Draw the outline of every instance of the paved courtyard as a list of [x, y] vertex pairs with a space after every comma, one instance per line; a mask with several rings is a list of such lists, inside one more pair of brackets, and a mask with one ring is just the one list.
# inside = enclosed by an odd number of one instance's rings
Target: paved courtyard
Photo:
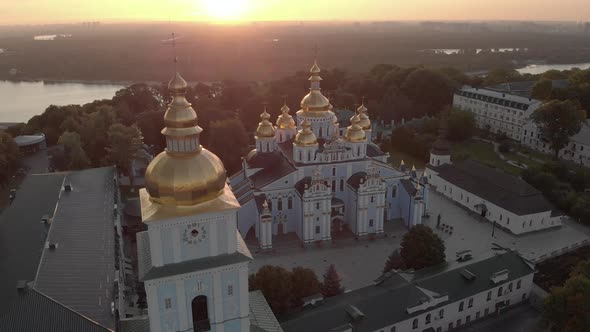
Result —
[[[493, 243], [519, 251], [526, 259], [537, 259], [542, 256], [555, 255], [563, 249], [590, 239], [590, 229], [567, 220], [561, 228], [520, 236], [515, 236], [497, 228], [492, 239], [492, 225], [488, 222], [482, 222], [454, 203], [431, 190], [429, 209], [430, 219], [425, 219], [424, 223], [432, 227], [435, 231], [445, 241], [447, 261], [451, 267], [458, 263], [454, 261], [456, 251], [471, 249], [476, 260], [483, 259], [493, 255]], [[276, 265], [291, 269], [297, 266], [312, 268], [320, 279], [328, 266], [334, 264], [342, 279], [342, 284], [347, 290], [356, 289], [370, 284], [379, 276], [388, 255], [399, 246], [406, 229], [398, 222], [389, 222], [385, 225], [387, 236], [371, 241], [336, 241], [330, 248], [301, 248], [295, 245], [277, 245], [272, 253], [254, 253], [254, 260], [250, 265], [250, 273], [256, 272], [263, 265]], [[452, 226], [454, 230], [452, 236], [435, 228], [439, 212], [441, 216], [441, 222]]]

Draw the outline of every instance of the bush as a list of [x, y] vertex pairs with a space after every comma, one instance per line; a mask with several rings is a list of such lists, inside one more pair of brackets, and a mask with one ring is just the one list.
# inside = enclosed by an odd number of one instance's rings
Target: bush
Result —
[[509, 153], [511, 150], [511, 144], [507, 141], [503, 141], [503, 142], [499, 144], [499, 148], [498, 148], [501, 153]]

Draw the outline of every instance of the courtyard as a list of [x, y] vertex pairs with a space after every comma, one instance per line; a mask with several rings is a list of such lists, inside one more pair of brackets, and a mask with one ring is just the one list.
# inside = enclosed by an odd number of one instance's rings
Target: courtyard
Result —
[[[474, 260], [483, 259], [493, 255], [495, 245], [516, 250], [527, 259], [532, 260], [544, 259], [567, 251], [574, 246], [590, 242], [590, 229], [569, 220], [564, 221], [563, 227], [526, 235], [516, 236], [497, 228], [492, 239], [492, 224], [478, 219], [459, 206], [435, 192], [430, 190], [429, 217], [422, 222], [431, 227], [446, 243], [446, 257], [450, 268], [458, 264], [455, 260], [455, 253], [462, 250], [472, 250]], [[282, 244], [278, 242], [272, 252], [262, 253], [253, 252], [255, 260], [250, 263], [250, 273], [255, 273], [262, 265], [275, 265], [290, 269], [299, 266], [313, 269], [321, 280], [326, 268], [333, 263], [342, 279], [342, 285], [348, 290], [356, 289], [371, 284], [380, 274], [388, 255], [399, 246], [406, 231], [400, 221], [390, 221], [385, 224], [386, 237], [371, 240], [357, 241], [352, 239], [333, 242], [332, 246], [302, 248], [295, 242]], [[441, 214], [441, 222], [453, 227], [452, 235], [436, 228], [437, 215]]]

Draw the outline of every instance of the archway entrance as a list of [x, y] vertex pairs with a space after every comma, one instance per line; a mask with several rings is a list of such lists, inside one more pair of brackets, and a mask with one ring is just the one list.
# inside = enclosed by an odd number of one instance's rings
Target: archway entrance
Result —
[[191, 304], [192, 306], [193, 331], [197, 332], [206, 331], [210, 331], [210, 323], [208, 315], [208, 310], [207, 297], [203, 295], [199, 295], [193, 299]]

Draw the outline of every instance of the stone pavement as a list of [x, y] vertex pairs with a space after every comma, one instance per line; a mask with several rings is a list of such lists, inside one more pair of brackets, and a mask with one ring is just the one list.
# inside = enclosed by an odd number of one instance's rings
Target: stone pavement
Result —
[[[455, 252], [463, 250], [472, 250], [475, 261], [493, 256], [493, 243], [509, 248], [518, 250], [525, 258], [534, 260], [541, 257], [558, 253], [564, 248], [589, 239], [590, 229], [567, 220], [562, 227], [526, 235], [516, 236], [497, 228], [495, 232], [495, 238], [491, 238], [492, 224], [479, 220], [464, 209], [437, 193], [431, 190], [429, 206], [430, 219], [424, 219], [424, 223], [433, 228], [445, 242], [447, 260], [451, 269], [455, 264]], [[254, 273], [262, 266], [267, 264], [280, 266], [290, 269], [297, 266], [301, 266], [313, 269], [321, 280], [328, 264], [334, 264], [342, 279], [342, 285], [348, 290], [356, 289], [371, 284], [380, 274], [388, 255], [400, 245], [401, 239], [406, 230], [399, 221], [385, 223], [387, 237], [363, 241], [351, 240], [333, 243], [331, 247], [320, 248], [280, 247], [270, 253], [254, 253], [254, 260], [250, 265], [250, 273]], [[436, 229], [436, 220], [439, 213], [441, 214], [441, 222], [454, 226], [454, 233], [450, 235]]]

